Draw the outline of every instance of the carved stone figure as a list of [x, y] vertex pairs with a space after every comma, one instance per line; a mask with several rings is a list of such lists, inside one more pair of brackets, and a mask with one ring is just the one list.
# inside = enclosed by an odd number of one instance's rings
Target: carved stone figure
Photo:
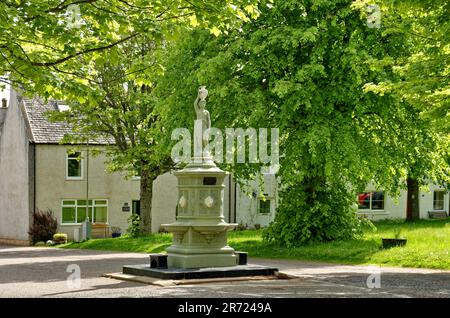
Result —
[[206, 88], [206, 86], [200, 86], [198, 90], [198, 95], [194, 103], [194, 106], [196, 114], [196, 119], [202, 121], [202, 145], [205, 146], [207, 145], [208, 141], [203, 134], [205, 130], [211, 128], [211, 124], [210, 115], [208, 111], [205, 107], [206, 105], [206, 97], [208, 96], [208, 92]]

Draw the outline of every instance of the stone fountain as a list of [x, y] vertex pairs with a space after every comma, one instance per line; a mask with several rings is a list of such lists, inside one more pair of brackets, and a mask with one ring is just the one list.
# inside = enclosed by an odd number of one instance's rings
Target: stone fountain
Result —
[[[227, 232], [234, 229], [237, 225], [226, 223], [223, 215], [224, 179], [228, 173], [218, 168], [215, 164], [210, 154], [200, 151], [185, 168], [174, 173], [177, 178], [179, 198], [178, 203], [178, 214], [175, 223], [162, 225], [168, 232], [173, 233], [173, 243], [167, 250], [169, 267], [188, 268], [197, 268], [223, 266], [236, 266], [236, 257], [234, 249], [227, 245]], [[203, 132], [211, 127], [209, 113], [205, 108], [207, 93], [206, 87], [202, 86], [198, 92], [198, 96], [194, 103], [195, 110], [197, 115], [197, 122], [201, 128], [194, 132], [194, 143], [202, 144], [202, 150], [207, 144]]]
[[178, 197], [177, 215], [174, 223], [161, 225], [168, 231], [173, 234], [173, 244], [167, 248], [167, 254], [150, 254], [150, 265], [136, 266], [124, 266], [122, 273], [171, 279], [184, 278], [199, 278], [249, 276], [256, 275], [273, 275], [277, 269], [256, 265], [247, 265], [245, 252], [237, 252], [227, 244], [227, 234], [238, 225], [225, 222], [223, 213], [224, 205], [224, 181], [228, 173], [217, 167], [210, 153], [204, 150], [208, 142], [207, 137], [203, 132], [211, 127], [210, 115], [205, 106], [208, 92], [204, 86], [200, 86], [194, 105], [197, 117], [195, 121], [194, 138], [194, 156], [185, 168], [174, 172], [177, 179]]

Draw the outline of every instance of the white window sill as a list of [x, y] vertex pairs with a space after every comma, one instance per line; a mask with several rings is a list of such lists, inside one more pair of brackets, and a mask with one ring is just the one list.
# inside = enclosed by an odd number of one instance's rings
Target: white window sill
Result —
[[66, 177], [66, 181], [80, 181], [84, 180], [84, 178], [72, 177]]
[[390, 214], [390, 212], [383, 210], [358, 210], [357, 213], [359, 214], [363, 214], [380, 215], [385, 215]]

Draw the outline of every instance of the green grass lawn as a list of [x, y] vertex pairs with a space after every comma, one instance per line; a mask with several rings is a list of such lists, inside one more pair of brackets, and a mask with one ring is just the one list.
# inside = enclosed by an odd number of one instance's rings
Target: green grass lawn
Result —
[[[326, 243], [314, 243], [291, 249], [269, 245], [262, 242], [261, 235], [262, 231], [234, 231], [229, 234], [229, 245], [238, 250], [248, 252], [250, 257], [276, 258], [319, 261], [349, 264], [374, 264], [392, 266], [450, 269], [450, 218], [443, 220], [422, 220], [414, 222], [392, 221], [375, 222], [377, 230], [366, 229], [364, 238], [359, 240], [341, 241]], [[80, 243], [69, 243], [61, 246], [65, 248], [76, 248], [153, 253], [163, 252], [171, 243], [171, 234], [156, 234], [137, 238], [115, 238], [90, 240]], [[406, 246], [387, 249], [381, 249], [381, 238], [393, 238], [400, 227], [401, 231], [400, 236], [408, 239]]]

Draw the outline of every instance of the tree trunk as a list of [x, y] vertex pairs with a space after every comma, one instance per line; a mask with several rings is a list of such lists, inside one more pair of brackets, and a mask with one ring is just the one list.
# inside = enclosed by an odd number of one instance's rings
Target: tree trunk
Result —
[[140, 203], [141, 225], [141, 232], [145, 234], [151, 233], [152, 227], [152, 204], [153, 182], [154, 178], [148, 168], [143, 164], [141, 168], [140, 187]]
[[407, 220], [416, 220], [420, 218], [419, 205], [419, 188], [417, 179], [408, 177], [407, 180], [407, 201], [406, 216]]

